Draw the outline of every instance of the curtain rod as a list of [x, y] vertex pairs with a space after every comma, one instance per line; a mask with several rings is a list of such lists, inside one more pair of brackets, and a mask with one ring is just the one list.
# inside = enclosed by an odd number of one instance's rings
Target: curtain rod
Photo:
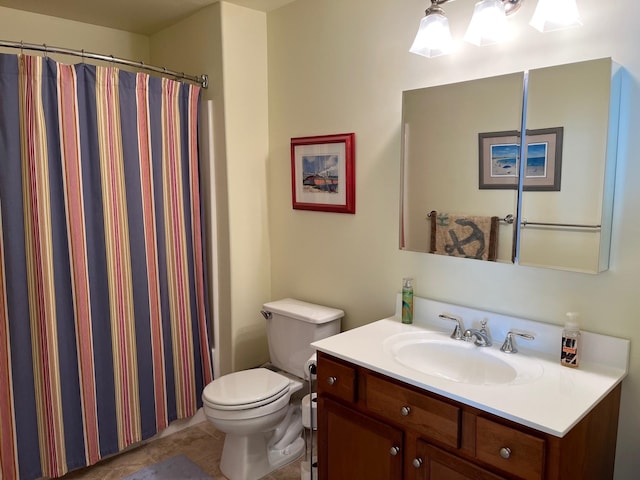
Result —
[[0, 40], [0, 47], [13, 48], [23, 50], [39, 51], [47, 54], [51, 53], [68, 55], [104, 61], [133, 67], [162, 74], [168, 76], [198, 84], [203, 88], [208, 88], [208, 77], [206, 74], [198, 75], [190, 75], [166, 69], [167, 68], [148, 65], [141, 61], [138, 62], [108, 55], [93, 53], [80, 50], [49, 46], [45, 44], [33, 44], [29, 43]]

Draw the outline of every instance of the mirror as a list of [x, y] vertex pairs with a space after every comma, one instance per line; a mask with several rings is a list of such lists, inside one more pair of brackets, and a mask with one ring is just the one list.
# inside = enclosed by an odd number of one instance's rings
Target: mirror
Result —
[[618, 130], [618, 113], [620, 101], [620, 70], [609, 58], [589, 61], [529, 71], [526, 123], [528, 129], [563, 126], [561, 181], [558, 191], [523, 191], [522, 201], [519, 264], [595, 273], [608, 269], [610, 235]]
[[[507, 75], [403, 92], [403, 186], [401, 248], [413, 251], [430, 252], [431, 227], [428, 215], [432, 210], [441, 213], [504, 217], [516, 214], [517, 189], [479, 189], [478, 134], [482, 132], [518, 132], [522, 120], [523, 72]], [[513, 247], [513, 225], [500, 221], [497, 229], [498, 261], [512, 261]]]
[[[445, 85], [403, 92], [402, 195], [401, 199], [400, 248], [420, 252], [434, 252], [433, 226], [439, 223], [442, 216], [458, 214], [483, 218], [496, 217], [497, 261], [510, 262], [516, 259], [522, 264], [589, 272], [598, 272], [607, 269], [617, 134], [617, 106], [619, 102], [619, 88], [613, 79], [616, 67], [609, 58]], [[525, 159], [520, 166], [519, 158], [523, 103], [526, 107]], [[518, 195], [521, 195], [521, 212], [518, 212]], [[436, 221], [428, 215], [436, 211]], [[521, 221], [508, 222], [510, 216]], [[524, 99], [525, 82], [528, 94]]]

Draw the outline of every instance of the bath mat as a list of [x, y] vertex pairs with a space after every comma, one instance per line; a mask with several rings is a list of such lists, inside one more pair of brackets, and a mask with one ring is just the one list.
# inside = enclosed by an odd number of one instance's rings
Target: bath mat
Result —
[[194, 480], [213, 480], [200, 467], [183, 455], [178, 455], [144, 468], [124, 478], [123, 480], [185, 480], [189, 479]]

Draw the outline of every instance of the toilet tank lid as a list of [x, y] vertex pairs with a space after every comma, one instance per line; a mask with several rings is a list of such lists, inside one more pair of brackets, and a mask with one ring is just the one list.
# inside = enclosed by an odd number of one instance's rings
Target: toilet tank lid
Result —
[[311, 323], [321, 324], [342, 318], [345, 314], [342, 310], [306, 302], [289, 298], [279, 300], [270, 302], [263, 304], [263, 310], [270, 312], [275, 313]]

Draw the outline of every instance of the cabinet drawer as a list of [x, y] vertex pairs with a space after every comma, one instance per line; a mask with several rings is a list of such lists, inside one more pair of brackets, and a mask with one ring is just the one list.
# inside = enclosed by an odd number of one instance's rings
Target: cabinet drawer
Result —
[[349, 402], [356, 402], [356, 380], [357, 376], [355, 367], [335, 361], [319, 356], [317, 367], [317, 375], [318, 389], [319, 393], [327, 393], [339, 399]]
[[429, 396], [424, 393], [419, 393], [373, 375], [366, 375], [366, 405], [369, 410], [384, 417], [395, 423], [412, 429], [429, 439], [437, 441], [454, 448], [459, 448], [460, 440], [460, 424], [461, 410], [457, 407]]
[[476, 427], [476, 457], [480, 460], [497, 467], [504, 471], [515, 475], [525, 480], [538, 480], [543, 479], [545, 454], [545, 440], [478, 416]]

